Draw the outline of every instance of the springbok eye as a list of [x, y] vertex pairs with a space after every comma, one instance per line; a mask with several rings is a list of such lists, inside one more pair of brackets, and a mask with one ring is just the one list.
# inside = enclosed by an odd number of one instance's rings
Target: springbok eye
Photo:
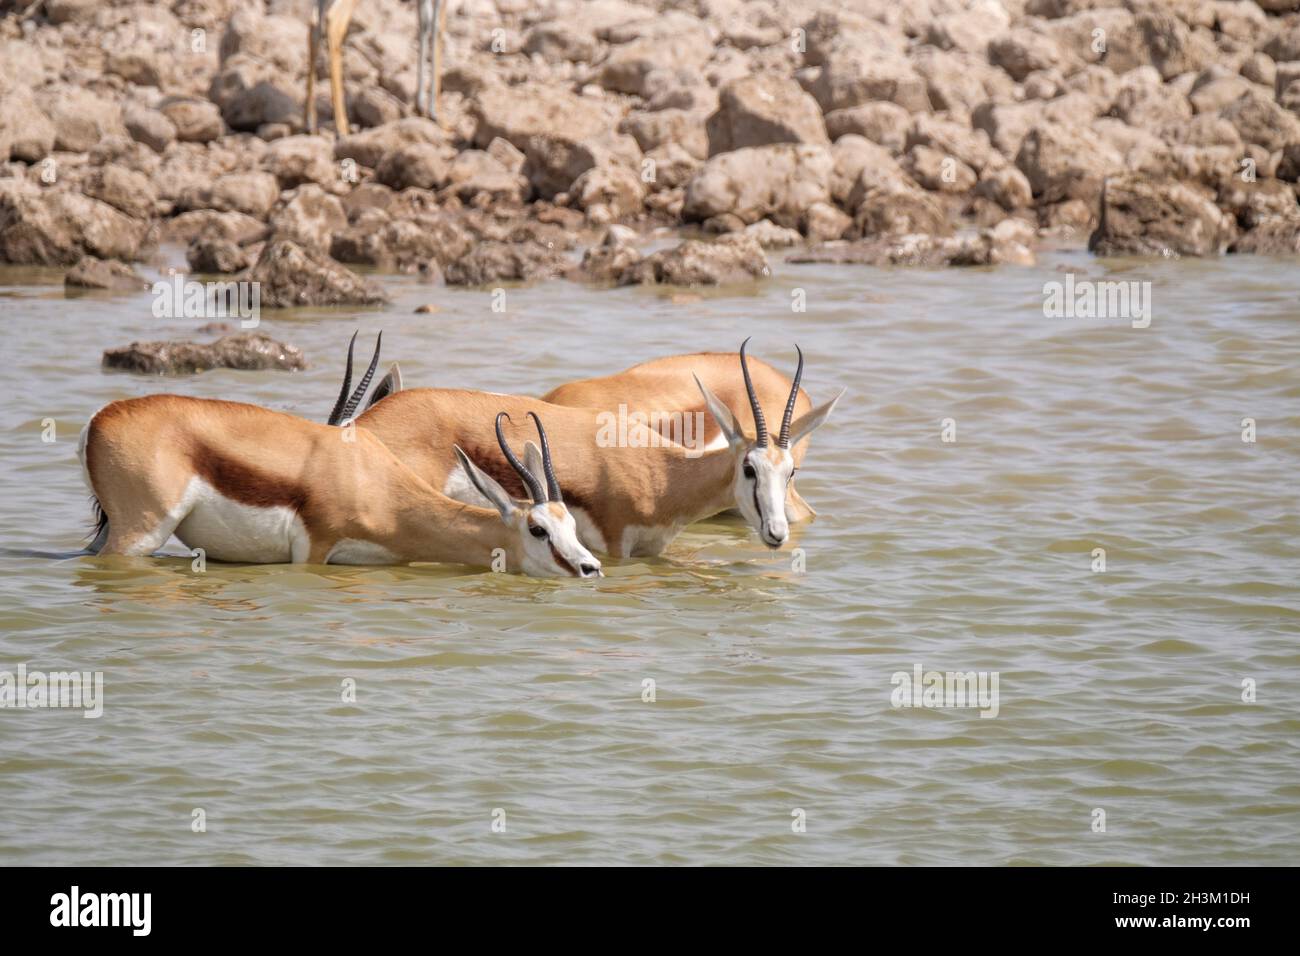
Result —
[[753, 466], [747, 463], [743, 466], [743, 473], [746, 478], [753, 480], [756, 476], [756, 472]]
[[530, 534], [534, 537], [540, 539], [544, 539], [548, 537], [548, 533], [546, 529], [537, 525], [530, 525], [529, 528]]

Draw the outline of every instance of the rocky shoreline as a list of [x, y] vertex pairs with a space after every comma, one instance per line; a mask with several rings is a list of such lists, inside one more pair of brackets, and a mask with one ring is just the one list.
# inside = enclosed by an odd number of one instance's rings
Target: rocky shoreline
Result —
[[[416, 9], [397, 0], [364, 0], [355, 13], [343, 56], [352, 135], [302, 134], [308, 0], [179, 0], [156, 3], [0, 0], [0, 263], [66, 266], [71, 287], [133, 288], [142, 281], [129, 264], [154, 262], [160, 243], [183, 243], [190, 270], [260, 282], [263, 306], [383, 303], [384, 291], [353, 268], [406, 272], [448, 285], [477, 286], [561, 277], [598, 284], [714, 285], [763, 278], [783, 261], [941, 266], [1027, 264], [1044, 237], [1085, 240], [1098, 256], [1215, 256], [1227, 253], [1300, 254], [1300, 0], [949, 0], [832, 2], [468, 0], [452, 4], [447, 23], [442, 126], [413, 114]], [[318, 112], [329, 123], [329, 97], [318, 83]]]

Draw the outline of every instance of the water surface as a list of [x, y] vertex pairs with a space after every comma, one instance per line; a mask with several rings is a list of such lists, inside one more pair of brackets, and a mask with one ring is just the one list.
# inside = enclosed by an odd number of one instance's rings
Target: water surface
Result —
[[[99, 371], [102, 349], [140, 339], [192, 336], [195, 320], [154, 318], [149, 295], [65, 297], [56, 272], [0, 272], [7, 399], [0, 410], [0, 666], [104, 671], [105, 713], [0, 710], [0, 863], [175, 864], [605, 863], [896, 864], [1288, 864], [1300, 848], [1300, 515], [1300, 279], [1292, 262], [1245, 258], [1205, 262], [1107, 263], [1062, 250], [1032, 269], [893, 271], [837, 266], [779, 266], [776, 279], [738, 295], [673, 295], [640, 289], [596, 291], [561, 282], [507, 291], [505, 314], [493, 313], [491, 292], [446, 290], [385, 278], [397, 301], [387, 311], [266, 313], [262, 330], [303, 348], [314, 367], [303, 374], [220, 371], [169, 381]], [[594, 586], [431, 566], [388, 568], [210, 566], [198, 575], [183, 555], [123, 566], [75, 556], [90, 522], [74, 444], [89, 414], [109, 400], [160, 391], [252, 401], [321, 420], [332, 404], [347, 339], [384, 329], [386, 358], [401, 358], [407, 382], [539, 394], [568, 378], [607, 373], [656, 355], [735, 347], [751, 334], [758, 354], [789, 368], [796, 339], [809, 357], [804, 382], [815, 402], [849, 388], [832, 421], [815, 436], [799, 484], [821, 517], [794, 534], [803, 559], [767, 551], [734, 519], [695, 525], [659, 560], [606, 561], [607, 578]], [[1155, 310], [1147, 330], [1120, 319], [1045, 319], [1042, 286], [1069, 270], [1081, 278], [1150, 280]], [[1000, 712], [891, 707], [892, 674], [924, 669], [999, 673]], [[1257, 442], [1242, 442], [1242, 418], [1256, 420]], [[1093, 572], [1093, 549], [1106, 549], [1106, 572]], [[792, 311], [793, 290], [806, 291], [807, 312]], [[44, 420], [54, 419], [57, 442], [41, 442]], [[1094, 810], [1106, 811], [1106, 833], [1093, 832]], [[955, 422], [956, 442], [942, 441], [943, 419]]]

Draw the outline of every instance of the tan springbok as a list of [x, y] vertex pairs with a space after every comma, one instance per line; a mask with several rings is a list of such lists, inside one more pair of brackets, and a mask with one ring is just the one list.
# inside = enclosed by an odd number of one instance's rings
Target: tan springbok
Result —
[[[650, 421], [672, 422], [666, 412], [690, 413], [707, 406], [701, 395], [701, 385], [714, 394], [749, 435], [757, 436], [763, 408], [774, 409], [792, 401], [795, 416], [805, 416], [813, 406], [799, 384], [804, 363], [801, 350], [794, 382], [769, 364], [757, 358], [742, 359], [743, 375], [736, 375], [736, 353], [697, 353], [669, 356], [644, 362], [612, 375], [573, 381], [559, 386], [542, 396], [544, 401], [558, 405], [585, 408], [607, 408], [622, 405]], [[817, 514], [798, 492], [791, 477], [786, 502], [787, 519], [792, 522], [808, 521]], [[753, 463], [757, 469], [770, 470], [768, 482], [778, 482], [784, 469], [779, 452], [772, 449]], [[732, 440], [715, 415], [710, 415], [705, 434], [706, 448]], [[808, 447], [807, 431], [790, 448], [790, 475], [799, 470]]]
[[[580, 539], [592, 550], [623, 557], [659, 554], [688, 524], [736, 507], [768, 547], [781, 547], [789, 533], [785, 499], [795, 465], [792, 450], [828, 417], [838, 398], [794, 418], [801, 391], [802, 355], [798, 374], [789, 388], [778, 437], [772, 442], [761, 407], [755, 404], [758, 427], [753, 438], [746, 436], [731, 410], [701, 382], [695, 387], [725, 440], [706, 449], [703, 439], [704, 410], [673, 418], [673, 428], [619, 414], [618, 407], [581, 408], [553, 405], [532, 398], [452, 389], [393, 390], [394, 369], [379, 390], [387, 396], [369, 406], [355, 423], [376, 435], [404, 462], [450, 497], [477, 503], [474, 486], [451, 460], [450, 447], [458, 444], [510, 491], [520, 490], [480, 423], [484, 408], [502, 408], [518, 421], [530, 410], [542, 414], [559, 457], [567, 503], [577, 521]], [[330, 422], [337, 423], [357, 406], [366, 381], [349, 399], [351, 348], [346, 378]], [[751, 381], [743, 344], [739, 364], [742, 378]]]
[[449, 499], [401, 462], [381, 441], [363, 428], [338, 429], [246, 404], [162, 394], [110, 403], [94, 415], [82, 433], [78, 453], [100, 515], [92, 553], [149, 556], [174, 533], [188, 548], [202, 548], [210, 559], [233, 562], [379, 564], [431, 561], [493, 566], [504, 557], [504, 569], [539, 576], [600, 577], [601, 564], [578, 540], [574, 518], [564, 506], [541, 421], [533, 417], [542, 446], [527, 444], [528, 466], [520, 462], [501, 436], [497, 452], [531, 493], [531, 503], [519, 504], [459, 448], [443, 448], [493, 511]]

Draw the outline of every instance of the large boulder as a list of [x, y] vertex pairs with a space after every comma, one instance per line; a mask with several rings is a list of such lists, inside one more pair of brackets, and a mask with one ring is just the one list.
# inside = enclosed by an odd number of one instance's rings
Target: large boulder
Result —
[[281, 189], [290, 189], [309, 183], [328, 185], [338, 180], [340, 173], [333, 160], [333, 151], [329, 142], [321, 136], [294, 135], [281, 138], [271, 143], [262, 159], [262, 167], [275, 177]]
[[718, 110], [708, 119], [707, 126], [709, 156], [742, 148], [784, 143], [830, 144], [819, 104], [792, 79], [771, 73], [750, 75], [730, 82], [721, 90]]
[[380, 305], [390, 299], [378, 285], [352, 272], [325, 254], [305, 248], [286, 239], [267, 243], [258, 261], [246, 275], [248, 281], [260, 283], [261, 305], [269, 307], [319, 306], [330, 305]]
[[53, 151], [56, 137], [55, 125], [41, 109], [30, 89], [24, 86], [18, 86], [8, 92], [0, 95], [0, 163], [11, 158], [29, 163], [37, 163]]
[[619, 280], [620, 284], [661, 284], [679, 286], [716, 286], [751, 281], [771, 276], [770, 268], [760, 243], [751, 235], [738, 233], [723, 236], [716, 241], [687, 240], [672, 248], [652, 254], [624, 271]]
[[273, 240], [288, 239], [308, 249], [328, 254], [334, 233], [347, 227], [347, 216], [339, 199], [323, 190], [318, 184], [310, 183], [298, 187], [287, 201], [272, 214], [269, 222]]
[[444, 268], [445, 281], [448, 285], [465, 286], [483, 286], [500, 282], [529, 282], [556, 277], [563, 272], [567, 264], [563, 255], [557, 250], [539, 242], [506, 242], [494, 240], [476, 242], [468, 253], [446, 264]]
[[105, 350], [101, 364], [104, 368], [150, 375], [169, 375], [192, 374], [216, 368], [229, 368], [243, 370], [301, 370], [308, 366], [299, 348], [278, 342], [263, 333], [244, 333], [225, 336], [212, 343], [199, 343], [191, 341], [168, 341], [134, 342], [127, 346]]
[[828, 149], [809, 145], [780, 144], [742, 149], [712, 157], [687, 183], [683, 215], [689, 220], [701, 221], [726, 214], [735, 215], [744, 225], [769, 217], [781, 225], [794, 226], [813, 203], [829, 201], [833, 160]]
[[675, 10], [655, 17], [641, 18], [602, 31], [605, 39], [614, 44], [600, 67], [598, 80], [605, 88], [624, 93], [647, 97], [650, 91], [651, 76], [657, 71], [699, 72], [714, 51], [707, 25], [696, 17]]
[[448, 134], [433, 121], [420, 117], [411, 117], [339, 138], [334, 145], [334, 156], [336, 160], [352, 160], [358, 165], [373, 168], [377, 167], [386, 155], [411, 144], [426, 144], [443, 145], [449, 142]]
[[525, 173], [541, 198], [548, 199], [567, 190], [581, 174], [598, 165], [613, 164], [636, 167], [641, 158], [640, 150], [630, 136], [616, 132], [617, 118], [611, 108], [593, 99], [575, 95], [559, 88], [530, 83], [514, 87], [487, 86], [473, 101], [472, 110], [477, 120], [474, 144], [485, 149], [493, 139], [500, 137], [519, 149], [527, 159]]
[[67, 190], [37, 191], [16, 180], [10, 180], [14, 185], [0, 185], [0, 263], [72, 266], [85, 255], [127, 261], [137, 260], [148, 233], [147, 225], [126, 215], [107, 203]]
[[1120, 153], [1108, 144], [1099, 140], [1087, 130], [1055, 123], [1046, 122], [1035, 126], [1024, 139], [1016, 156], [1016, 166], [1024, 173], [1036, 198], [1045, 203], [1053, 203], [1073, 198], [1091, 201], [1095, 199], [1106, 176], [1124, 171], [1124, 160]]
[[1209, 197], [1191, 186], [1173, 179], [1128, 175], [1109, 179], [1102, 194], [1098, 226], [1089, 239], [1089, 249], [1100, 256], [1168, 256], [1172, 255], [1213, 256], [1222, 253], [1234, 235], [1234, 224]]
[[891, 54], [853, 46], [832, 48], [812, 85], [810, 91], [825, 112], [849, 108], [876, 101], [892, 102], [912, 112], [930, 111], [931, 106], [926, 83], [903, 54]]
[[90, 256], [84, 256], [65, 275], [65, 286], [71, 288], [91, 289], [115, 291], [140, 291], [149, 288], [149, 284], [128, 264], [114, 260], [103, 260]]

